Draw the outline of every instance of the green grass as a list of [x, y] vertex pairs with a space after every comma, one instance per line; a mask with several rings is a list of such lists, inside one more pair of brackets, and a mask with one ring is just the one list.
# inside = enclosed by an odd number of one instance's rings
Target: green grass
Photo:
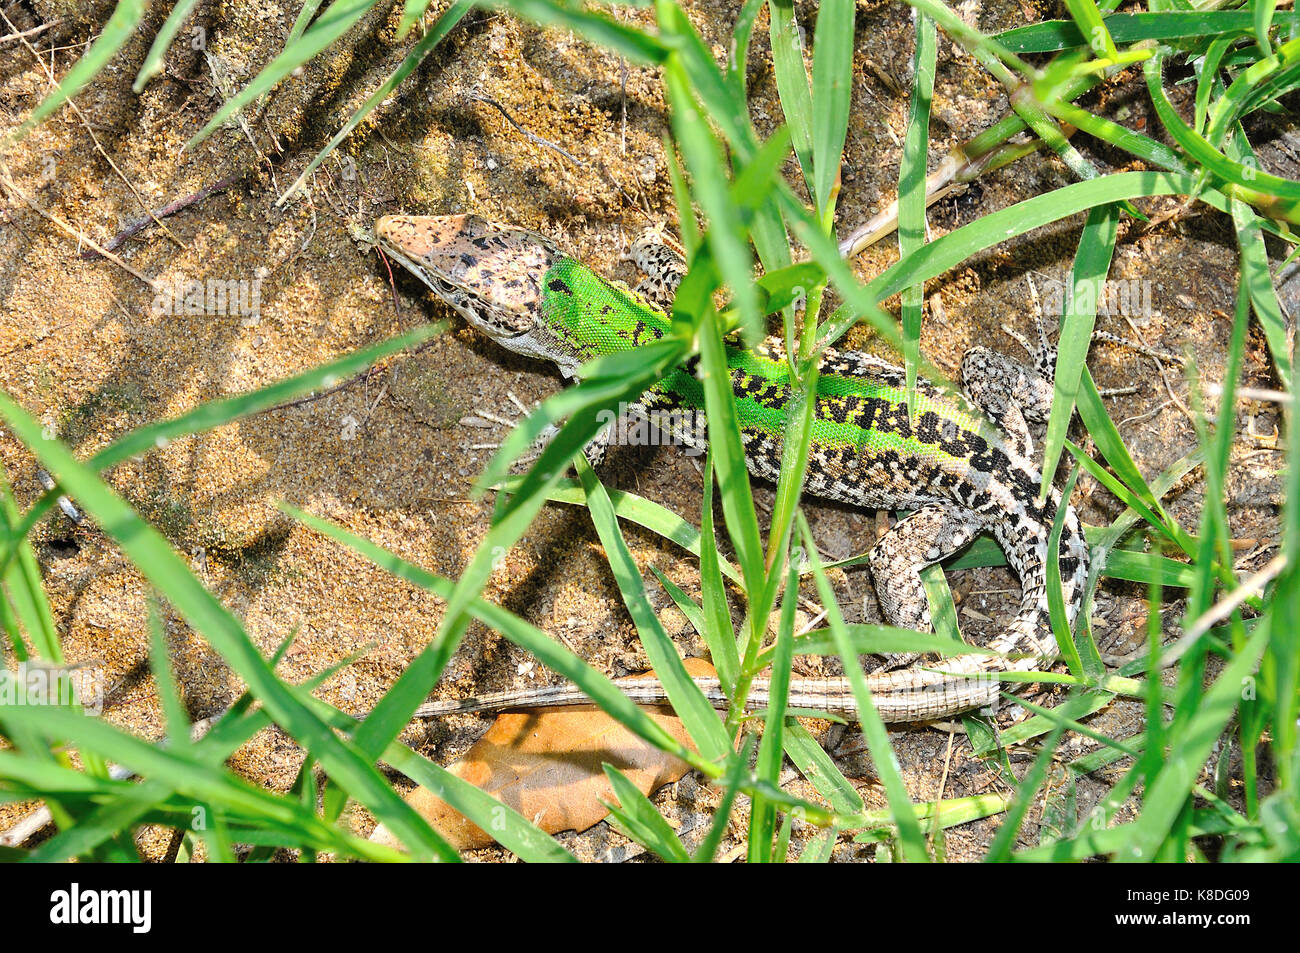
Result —
[[[457, 859], [455, 852], [397, 796], [375, 766], [377, 759], [440, 794], [524, 860], [573, 860], [556, 841], [499, 804], [395, 741], [414, 710], [437, 684], [472, 618], [492, 628], [583, 688], [595, 704], [648, 743], [680, 755], [723, 791], [715, 819], [693, 856], [649, 800], [612, 768], [614, 826], [667, 861], [712, 860], [734, 809], [749, 801], [748, 859], [825, 861], [838, 838], [874, 843], [908, 860], [943, 859], [942, 828], [1000, 813], [988, 860], [1296, 859], [1300, 657], [1293, 621], [1300, 617], [1300, 466], [1288, 449], [1279, 574], [1212, 625], [1198, 624], [1216, 604], [1240, 594], [1222, 496], [1233, 438], [1234, 394], [1252, 316], [1262, 330], [1279, 388], [1292, 394], [1295, 373], [1263, 235], [1296, 244], [1290, 227], [1300, 219], [1300, 184], [1258, 169], [1248, 119], [1300, 85], [1300, 17], [1266, 3], [1209, 12], [1154, 2], [1150, 12], [1111, 14], [1116, 3], [1069, 0], [1070, 18], [984, 37], [938, 0], [909, 0], [916, 9], [915, 79], [899, 177], [899, 261], [864, 285], [840, 256], [832, 226], [851, 103], [854, 2], [823, 0], [806, 51], [790, 0], [767, 2], [775, 78], [785, 125], [764, 142], [749, 120], [744, 64], [762, 0], [740, 7], [731, 61], [720, 66], [675, 2], [655, 2], [656, 32], [552, 0], [516, 0], [492, 5], [537, 23], [562, 26], [632, 61], [661, 67], [674, 138], [667, 152], [690, 269], [675, 303], [673, 333], [651, 349], [604, 359], [519, 426], [481, 477], [480, 487], [502, 486], [491, 528], [457, 581], [437, 576], [319, 518], [285, 507], [300, 522], [447, 602], [437, 635], [360, 723], [312, 697], [313, 686], [283, 681], [231, 612], [206, 590], [161, 535], [108, 487], [102, 473], [164, 440], [213, 428], [340, 379], [421, 336], [389, 342], [260, 391], [202, 405], [181, 417], [137, 429], [81, 461], [4, 394], [0, 418], [166, 599], [246, 683], [247, 692], [200, 741], [191, 740], [155, 619], [150, 653], [168, 728], [165, 745], [150, 744], [68, 705], [0, 707], [0, 801], [43, 798], [58, 827], [53, 838], [5, 859], [134, 859], [134, 829], [160, 823], [203, 843], [212, 859], [232, 859], [234, 844], [362, 859]], [[1064, 699], [998, 734], [967, 718], [972, 747], [1012, 784], [1013, 795], [912, 803], [857, 659], [862, 651], [963, 651], [951, 635], [956, 611], [938, 570], [926, 578], [940, 635], [846, 624], [799, 508], [810, 437], [808, 405], [788, 419], [782, 475], [766, 534], [755, 509], [723, 357], [722, 337], [736, 328], [751, 341], [775, 321], [789, 342], [791, 369], [805, 399], [817, 385], [817, 350], [864, 321], [901, 349], [909, 375], [937, 376], [919, 352], [924, 283], [1031, 229], [1068, 219], [1079, 228], [1043, 470], [1088, 471], [1126, 508], [1109, 526], [1088, 527], [1094, 578], [1133, 581], [1149, 588], [1149, 652], [1115, 672], [1104, 667], [1085, 613], [1069, 632], [1054, 579], [1054, 619], [1068, 672], [1007, 679], [1064, 684]], [[1190, 368], [1200, 447], [1165, 473], [1148, 479], [1134, 461], [1084, 365], [1097, 308], [1091, 289], [1108, 275], [1120, 222], [1153, 196], [1191, 196], [1230, 218], [1239, 248], [1239, 287], [1220, 403], [1208, 408]], [[560, 641], [481, 597], [497, 553], [513, 547], [548, 502], [588, 510], [631, 619], [695, 746], [687, 751]], [[963, 45], [1012, 96], [1013, 112], [966, 147], [999, 166], [1027, 152], [1010, 138], [1027, 130], [1058, 156], [1078, 181], [988, 214], [933, 241], [925, 241], [925, 186], [937, 29]], [[711, 438], [699, 524], [633, 494], [606, 489], [579, 455], [605, 409], [632, 398], [690, 353], [700, 356]], [[838, 654], [858, 695], [862, 726], [889, 808], [872, 812], [819, 744], [787, 710], [782, 686], [799, 654]], [[708, 646], [733, 705], [720, 720], [691, 682], [645, 596], [645, 576], [623, 541], [621, 521], [637, 523], [699, 558], [700, 605], [660, 578]], [[0, 475], [0, 633], [15, 659], [63, 660], [29, 535], [55, 502], [54, 491], [23, 512]], [[194, 144], [341, 37], [375, 6], [374, 0], [306, 3], [284, 49], [200, 130]], [[273, 795], [231, 772], [224, 760], [272, 720], [307, 752], [293, 791]], [[1140, 78], [1175, 149], [1078, 105], [1087, 90], [1125, 71]], [[56, 91], [14, 133], [21, 137], [84, 87], [116, 54], [143, 17], [143, 5], [126, 1]], [[471, 7], [456, 2], [411, 47], [409, 55], [320, 152], [319, 164], [441, 41]], [[1145, 701], [1146, 730], [1111, 739], [1086, 721], [1119, 694]], [[1147, 165], [1147, 170], [1102, 175], [1061, 129], [1064, 122]], [[1196, 527], [1183, 527], [1163, 499], [1189, 471], [1199, 470], [1207, 495]], [[340, 820], [350, 801], [363, 805], [407, 848], [405, 855], [357, 839]], [[826, 628], [796, 637], [794, 605], [801, 573], [810, 577], [828, 614]], [[742, 728], [749, 686], [764, 671], [777, 680], [758, 746]], [[1058, 766], [1069, 777], [1033, 847], [1020, 847], [1023, 824]], [[1239, 803], [1201, 782], [1214, 748], [1239, 752]], [[1110, 764], [1120, 769], [1092, 815], [1079, 816], [1074, 782]], [[136, 79], [147, 84], [193, 3], [177, 3]], [[1178, 640], [1163, 649], [1158, 609], [1169, 588], [1188, 595]], [[510, 467], [548, 423], [562, 430], [525, 476], [506, 480]], [[777, 784], [786, 757], [812, 783], [820, 802], [796, 798]], [[1170, 103], [1174, 70], [1196, 80], [1191, 122]], [[950, 568], [1003, 562], [986, 539], [948, 563]], [[1004, 750], [1013, 745], [1033, 752], [1031, 767], [1014, 777]], [[1073, 759], [1060, 746], [1073, 733], [1102, 745]], [[428, 3], [407, 0], [402, 29], [420, 19]], [[1067, 436], [1075, 418], [1090, 438], [1091, 454]], [[136, 771], [139, 783], [111, 778], [108, 761]], [[791, 150], [802, 176], [791, 183], [780, 172]], [[824, 832], [798, 842], [795, 818]], [[880, 304], [901, 293], [900, 320]], [[793, 267], [792, 241], [806, 248], [808, 260]], [[791, 304], [801, 293], [808, 307], [801, 324]], [[1135, 805], [1131, 821], [1114, 820], [1123, 804]], [[196, 804], [209, 823], [192, 827]], [[749, 281], [756, 260], [768, 277]], [[317, 792], [315, 768], [330, 778]]]

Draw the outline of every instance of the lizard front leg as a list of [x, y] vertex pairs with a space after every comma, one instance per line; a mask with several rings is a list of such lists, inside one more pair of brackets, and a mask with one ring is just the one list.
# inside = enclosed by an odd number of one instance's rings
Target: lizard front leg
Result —
[[644, 233], [632, 244], [629, 256], [646, 277], [633, 289], [640, 295], [665, 312], [670, 314], [677, 290], [686, 273], [687, 263], [680, 253], [665, 241], [661, 232], [651, 229]]
[[[514, 406], [497, 413], [481, 408], [475, 408], [473, 415], [462, 419], [461, 427], [484, 428], [494, 424], [506, 429], [512, 429], [518, 425], [521, 417], [525, 417], [532, 411], [512, 393], [507, 393]], [[598, 467], [603, 461], [607, 450], [618, 431], [618, 420], [615, 416], [582, 448], [583, 454], [592, 467]], [[542, 429], [529, 448], [517, 459], [516, 464], [532, 465], [561, 430], [558, 424], [549, 424]], [[497, 450], [503, 445], [500, 441], [469, 444], [471, 450]]]

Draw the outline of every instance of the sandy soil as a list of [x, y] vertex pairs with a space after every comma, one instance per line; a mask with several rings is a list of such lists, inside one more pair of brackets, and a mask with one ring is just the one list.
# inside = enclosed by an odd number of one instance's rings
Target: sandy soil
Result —
[[[0, 385], [85, 457], [130, 429], [217, 397], [250, 390], [449, 313], [404, 275], [391, 283], [384, 265], [354, 237], [382, 213], [471, 211], [548, 232], [611, 277], [636, 280], [620, 253], [641, 228], [674, 216], [661, 139], [669, 130], [658, 76], [558, 31], [542, 31], [497, 14], [474, 12], [314, 177], [306, 194], [278, 208], [275, 201], [350, 113], [404, 55], [386, 9], [190, 154], [180, 149], [225, 99], [276, 54], [295, 18], [296, 4], [240, 2], [199, 6], [204, 44], [175, 43], [162, 74], [137, 97], [129, 88], [162, 16], [160, 10], [78, 100], [84, 117], [65, 108], [2, 158], [17, 189], [0, 193]], [[455, 577], [487, 529], [491, 500], [471, 501], [470, 486], [491, 452], [471, 449], [495, 435], [457, 423], [478, 408], [506, 408], [508, 391], [531, 403], [561, 387], [556, 373], [485, 343], [459, 321], [422, 353], [392, 359], [364, 384], [295, 408], [267, 413], [161, 448], [108, 473], [109, 484], [161, 530], [267, 653], [295, 628], [299, 635], [280, 672], [299, 680], [364, 649], [320, 694], [350, 712], [368, 711], [436, 630], [442, 604], [290, 521], [275, 506], [285, 500], [333, 520], [430, 569]], [[111, 688], [107, 718], [151, 738], [163, 728], [147, 660], [146, 584], [101, 532], [53, 515], [37, 528], [35, 544], [68, 657], [101, 663]], [[493, 576], [485, 594], [556, 635], [609, 675], [625, 675], [648, 665], [584, 512], [549, 506]], [[1236, 280], [1231, 223], [1198, 204], [1149, 231], [1125, 221], [1111, 277], [1149, 282], [1154, 312], [1134, 319], [1146, 343], [1177, 352], [1190, 347], [1208, 381], [1221, 373]], [[858, 4], [856, 77], [837, 230], [843, 236], [893, 199], [906, 115], [913, 27], [905, 5], [872, 0]], [[933, 283], [922, 347], [954, 377], [963, 349], [975, 342], [1016, 352], [1000, 324], [1032, 332], [1025, 278], [1044, 284], [1067, 274], [1082, 223], [1078, 216], [1003, 245]], [[1144, 473], [1154, 476], [1196, 445], [1181, 371], [1112, 347], [1096, 347], [1089, 363], [1100, 387], [1138, 386], [1109, 406]], [[151, 288], [114, 263], [81, 259], [77, 242], [34, 211], [36, 205], [101, 243], [142, 214], [233, 175], [238, 184], [146, 229], [118, 252], [133, 269], [170, 287], [182, 279], [260, 282], [259, 314], [158, 314]], [[1269, 439], [1278, 420], [1267, 405], [1241, 403], [1228, 494], [1235, 536], [1265, 540], [1277, 531], [1280, 456]], [[962, 734], [950, 741], [945, 730], [918, 728], [893, 734], [905, 779], [918, 801], [1006, 789], [995, 770], [973, 757]], [[991, 79], [942, 38], [930, 149], [937, 156], [1004, 116], [1007, 101]], [[620, 448], [601, 471], [608, 485], [634, 490], [698, 522], [699, 468], [672, 449]], [[1061, 162], [1038, 155], [995, 173], [930, 211], [933, 236], [1071, 179]], [[474, 626], [436, 695], [474, 694], [551, 677], [496, 633]], [[219, 712], [242, 688], [217, 655], [174, 614], [167, 637], [188, 710], [195, 719]], [[0, 4], [20, 30], [64, 15], [64, 24], [30, 39], [60, 77], [107, 16], [104, 3], [70, 20], [61, 2]], [[951, 573], [967, 633], [989, 632], [1015, 610], [1018, 583], [1005, 569]], [[1141, 646], [1145, 612], [1138, 587], [1107, 581], [1097, 596], [1096, 629], [1104, 650], [1119, 655]], [[18, 44], [0, 45], [0, 128], [17, 124], [51, 87], [46, 71]], [[291, 782], [302, 755], [283, 732], [265, 731], [233, 759], [245, 776], [280, 790]], [[835, 558], [864, 551], [879, 528], [874, 514], [810, 505], [819, 545]], [[885, 804], [857, 730], [810, 722], [873, 807]], [[481, 732], [484, 719], [466, 716], [408, 729], [405, 739], [436, 760], [449, 761]], [[624, 527], [635, 557], [699, 596], [694, 560], [646, 532]], [[751, 56], [752, 112], [764, 136], [780, 121], [763, 18]], [[688, 775], [656, 799], [688, 831], [701, 823], [717, 796]], [[32, 456], [7, 433], [0, 433], [0, 461], [24, 504], [40, 494]], [[721, 61], [738, 2], [694, 3], [690, 16]], [[1139, 128], [1156, 128], [1139, 85], [1127, 81], [1102, 92], [1101, 107]], [[604, 826], [560, 838], [582, 857], [629, 857], [624, 838]], [[850, 620], [880, 617], [865, 569], [835, 580]], [[947, 832], [948, 857], [977, 858], [996, 827], [996, 818]], [[1041, 18], [1033, 5], [990, 0], [978, 23], [989, 32]], [[1106, 523], [1120, 512], [1116, 500], [1086, 477], [1075, 497], [1087, 522]], [[648, 589], [686, 656], [705, 649], [651, 578]], [[1117, 703], [1095, 718], [1098, 729], [1122, 736], [1141, 727], [1135, 707]], [[471, 92], [496, 99], [522, 126], [572, 152], [581, 167], [532, 142]], [[1273, 386], [1261, 333], [1251, 334], [1245, 385]], [[1204, 489], [1193, 478], [1171, 495], [1174, 514], [1193, 528]], [[1294, 176], [1287, 133], [1262, 148], [1265, 167]], [[869, 278], [898, 257], [886, 241], [854, 263]], [[1106, 771], [1078, 786], [1079, 813], [1089, 811], [1108, 779]], [[1134, 167], [1125, 155], [1088, 151], [1105, 172]], [[836, 860], [869, 859], [876, 848], [842, 841]], [[162, 857], [166, 839], [146, 834], [145, 852]], [[1102, 317], [1101, 328], [1132, 334], [1122, 317]], [[1035, 807], [1022, 839], [1033, 843], [1041, 816]], [[881, 350], [865, 331], [854, 331], [853, 345]], [[1176, 211], [1176, 202], [1149, 202], [1148, 214]], [[744, 837], [741, 812], [724, 853]], [[1268, 558], [1262, 550], [1241, 554], [1248, 568]], [[23, 812], [0, 808], [0, 829]]]

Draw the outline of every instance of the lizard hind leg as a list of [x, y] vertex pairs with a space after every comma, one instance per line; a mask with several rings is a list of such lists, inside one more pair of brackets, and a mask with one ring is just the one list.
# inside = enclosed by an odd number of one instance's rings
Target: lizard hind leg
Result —
[[1035, 359], [1035, 366], [1031, 367], [998, 352], [984, 347], [973, 347], [964, 353], [961, 368], [962, 382], [970, 399], [1011, 437], [1012, 446], [1022, 458], [1030, 459], [1034, 448], [1029, 426], [1045, 427], [1049, 417], [1053, 394], [1054, 365], [1048, 364], [1049, 374], [1042, 374], [1043, 359]]
[[[970, 398], [1010, 436], [1014, 448], [1025, 460], [1033, 457], [1033, 440], [1030, 433], [1030, 424], [1044, 430], [1050, 416], [1053, 395], [1057, 350], [1049, 341], [1042, 306], [1036, 308], [1037, 343], [1033, 344], [1009, 326], [1002, 324], [1003, 331], [1024, 347], [1031, 360], [1026, 364], [984, 347], [972, 347], [963, 356], [961, 371], [963, 384]], [[1031, 281], [1030, 290], [1033, 300], [1038, 303], [1038, 294]]]
[[[924, 506], [898, 522], [871, 549], [868, 558], [879, 603], [888, 623], [894, 626], [928, 632], [933, 629], [929, 607], [920, 573], [922, 569], [940, 561], [963, 547], [985, 528], [973, 514], [946, 503], [935, 503]], [[888, 667], [893, 668], [916, 660], [920, 653], [889, 655]]]

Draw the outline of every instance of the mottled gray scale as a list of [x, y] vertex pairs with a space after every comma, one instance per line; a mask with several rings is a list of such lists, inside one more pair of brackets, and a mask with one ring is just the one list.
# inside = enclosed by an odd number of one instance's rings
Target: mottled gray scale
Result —
[[670, 313], [677, 288], [685, 275], [686, 263], [676, 252], [664, 243], [662, 237], [652, 230], [644, 234], [633, 243], [630, 250], [630, 257], [646, 277], [635, 287], [637, 292], [666, 313]]
[[962, 362], [963, 381], [970, 396], [1007, 434], [1021, 456], [1031, 458], [1033, 444], [1028, 423], [1045, 425], [1050, 414], [1053, 392], [1053, 380], [1009, 357], [982, 347], [974, 347], [967, 351]]
[[[868, 555], [878, 601], [887, 622], [897, 627], [925, 631], [932, 630], [932, 620], [920, 571], [958, 552], [984, 530], [984, 523], [968, 511], [949, 502], [928, 504], [900, 521], [873, 546]], [[889, 668], [907, 664], [919, 657], [919, 653], [887, 656]]]

